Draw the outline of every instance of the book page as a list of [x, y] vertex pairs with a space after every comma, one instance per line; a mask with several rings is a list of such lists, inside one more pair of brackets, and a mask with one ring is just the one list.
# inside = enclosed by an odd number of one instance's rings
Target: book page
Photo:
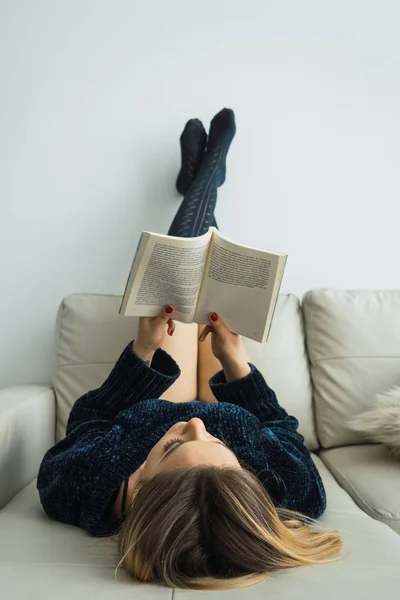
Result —
[[279, 266], [282, 255], [237, 244], [221, 236], [218, 232], [214, 231], [210, 245], [210, 249], [195, 317], [196, 323], [209, 323], [208, 314], [213, 311], [217, 312], [231, 331], [261, 342], [264, 338], [268, 314], [270, 308]]
[[182, 322], [192, 323], [194, 315], [212, 233], [210, 229], [206, 234], [193, 238], [186, 238], [143, 232], [140, 241], [128, 280], [120, 313], [130, 316], [156, 316], [164, 305], [170, 302], [175, 308], [173, 318]]
[[267, 319], [264, 332], [263, 337], [261, 341], [267, 341], [276, 307], [282, 281], [283, 275], [286, 265], [287, 259], [287, 255], [283, 255], [285, 256], [279, 257], [279, 262], [273, 290], [271, 297], [270, 304], [270, 308], [268, 312]]

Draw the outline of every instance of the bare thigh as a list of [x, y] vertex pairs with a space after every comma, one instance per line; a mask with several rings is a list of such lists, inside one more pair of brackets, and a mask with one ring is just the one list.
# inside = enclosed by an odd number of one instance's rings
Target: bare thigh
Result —
[[175, 321], [176, 327], [173, 337], [167, 335], [163, 344], [162, 348], [170, 354], [178, 364], [181, 370], [181, 375], [174, 383], [160, 398], [175, 402], [185, 402], [197, 399], [206, 402], [217, 402], [208, 383], [210, 378], [222, 368], [219, 360], [214, 357], [211, 348], [211, 335], [209, 334], [204, 342], [198, 342], [198, 337], [205, 325], [186, 324]]
[[[209, 334], [204, 342], [198, 342], [198, 356], [197, 387], [198, 399], [207, 402], [215, 402], [217, 401], [212, 392], [208, 382], [210, 378], [223, 368], [220, 362], [213, 354], [211, 347], [211, 335]], [[198, 325], [198, 335], [202, 331], [205, 325]], [[250, 360], [246, 351], [245, 353], [248, 361]]]
[[[210, 378], [222, 368], [220, 361], [213, 355], [211, 347], [211, 334], [208, 334], [207, 338], [202, 342], [198, 342], [198, 356], [197, 387], [198, 399], [207, 402], [217, 402], [208, 383]], [[206, 325], [198, 325], [198, 336], [205, 326]]]
[[169, 389], [159, 398], [176, 402], [185, 402], [197, 399], [197, 375], [198, 353], [198, 325], [194, 323], [187, 324], [175, 321], [175, 331], [173, 336], [166, 335], [162, 348], [172, 356], [179, 366], [181, 370], [181, 375], [172, 385]]

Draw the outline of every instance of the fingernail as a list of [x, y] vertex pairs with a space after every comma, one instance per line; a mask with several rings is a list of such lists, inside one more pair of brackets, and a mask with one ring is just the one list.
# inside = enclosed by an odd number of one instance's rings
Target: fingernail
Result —
[[165, 312], [169, 314], [173, 312], [173, 310], [174, 310], [172, 306], [168, 304], [168, 305], [165, 306]]
[[214, 322], [216, 322], [218, 320], [218, 316], [217, 313], [213, 312], [212, 314], [211, 312], [210, 319]]

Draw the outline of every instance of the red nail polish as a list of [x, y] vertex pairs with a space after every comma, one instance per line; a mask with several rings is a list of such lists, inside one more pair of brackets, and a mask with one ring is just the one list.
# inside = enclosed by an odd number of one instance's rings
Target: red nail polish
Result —
[[216, 322], [218, 320], [218, 316], [217, 313], [213, 312], [214, 313], [211, 313], [210, 317], [213, 322]]
[[167, 306], [166, 304], [165, 311], [165, 312], [169, 314], [173, 312], [173, 308], [172, 306], [168, 304]]

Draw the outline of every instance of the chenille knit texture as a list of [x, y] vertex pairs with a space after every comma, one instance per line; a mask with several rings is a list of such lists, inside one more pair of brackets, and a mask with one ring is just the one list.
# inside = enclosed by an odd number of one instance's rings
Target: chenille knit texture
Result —
[[156, 350], [150, 367], [134, 353], [131, 341], [123, 351], [106, 380], [99, 388], [86, 393], [75, 402], [68, 419], [65, 438], [48, 450], [42, 459], [37, 480], [37, 488], [44, 511], [51, 518], [80, 527], [96, 537], [106, 537], [115, 533], [119, 526], [108, 517], [107, 505], [125, 478], [138, 469], [145, 460], [150, 450], [173, 424], [195, 417], [202, 419], [209, 433], [221, 440], [234, 452], [242, 465], [256, 474], [269, 493], [276, 506], [293, 509], [313, 518], [321, 516], [326, 507], [326, 496], [322, 481], [298, 428], [298, 419], [287, 414], [255, 365], [248, 362], [252, 372], [237, 380], [227, 383], [222, 369], [208, 381], [217, 402], [211, 403], [197, 401], [178, 403], [158, 399], [180, 375], [180, 368], [171, 356], [162, 349]]

